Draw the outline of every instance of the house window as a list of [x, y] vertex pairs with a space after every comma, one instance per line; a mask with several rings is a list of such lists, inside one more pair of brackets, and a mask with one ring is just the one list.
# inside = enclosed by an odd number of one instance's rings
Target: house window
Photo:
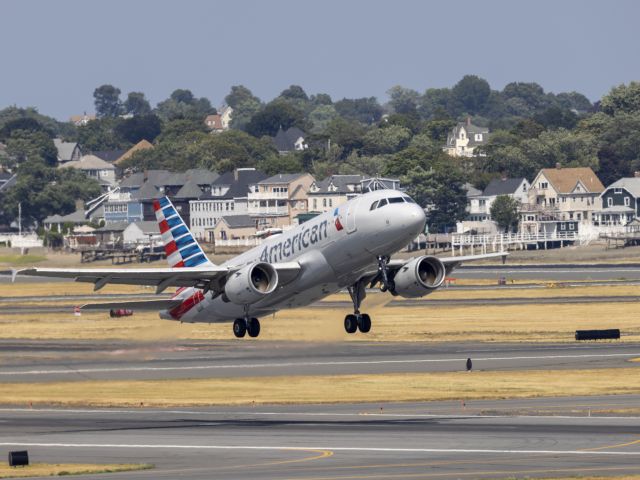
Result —
[[569, 230], [575, 230], [575, 225], [573, 223], [569, 223]]
[[547, 189], [548, 187], [548, 182], [540, 182], [539, 187], [541, 189]]
[[624, 205], [628, 207], [629, 205], [630, 207], [630, 199], [629, 197], [625, 197], [624, 200]]
[[566, 225], [565, 223], [561, 223], [560, 226], [560, 230], [564, 231], [565, 229], [566, 231]]
[[475, 141], [482, 141], [482, 134], [475, 134]]
[[613, 205], [613, 200], [610, 196], [608, 199], [607, 197], [607, 205], [608, 207], [612, 207]]
[[614, 194], [622, 194], [622, 188], [614, 188]]
[[323, 207], [327, 207], [327, 199], [325, 199], [327, 198], [323, 199]]

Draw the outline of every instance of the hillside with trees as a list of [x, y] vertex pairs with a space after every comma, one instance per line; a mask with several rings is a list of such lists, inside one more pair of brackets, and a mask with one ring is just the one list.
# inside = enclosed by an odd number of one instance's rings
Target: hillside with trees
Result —
[[[389, 102], [382, 104], [374, 97], [333, 99], [326, 93], [309, 94], [299, 85], [291, 85], [270, 101], [260, 99], [243, 85], [233, 86], [223, 101], [233, 109], [231, 129], [211, 135], [204, 124], [204, 117], [217, 112], [208, 98], [198, 98], [189, 90], [177, 89], [153, 108], [143, 92], [122, 93], [115, 85], [101, 85], [93, 91], [97, 119], [79, 127], [38, 114], [37, 109], [10, 107], [0, 111], [0, 140], [5, 146], [2, 166], [18, 173], [20, 183], [32, 185], [28, 191], [18, 189], [0, 198], [4, 216], [10, 216], [20, 200], [35, 222], [54, 211], [63, 215], [73, 208], [67, 198], [89, 198], [95, 191], [88, 181], [86, 189], [73, 190], [67, 185], [74, 182], [54, 170], [55, 160], [54, 137], [79, 142], [84, 152], [128, 148], [145, 138], [156, 148], [138, 151], [122, 166], [129, 171], [162, 168], [178, 170], [201, 167], [224, 173], [238, 167], [254, 166], [269, 173], [308, 171], [318, 178], [342, 172], [399, 177], [407, 191], [423, 205], [435, 205], [430, 227], [439, 230], [464, 216], [464, 182], [481, 189], [492, 179], [505, 175], [532, 178], [539, 169], [556, 165], [592, 167], [605, 185], [640, 168], [640, 82], [617, 86], [595, 104], [578, 92], [549, 93], [536, 83], [512, 82], [500, 90], [493, 90], [487, 81], [474, 75], [467, 75], [450, 88], [428, 88], [422, 92], [395, 85], [387, 91]], [[474, 158], [452, 158], [441, 150], [452, 126], [472, 116], [474, 124], [491, 129], [490, 140]], [[297, 127], [305, 132], [309, 149], [280, 156], [271, 139], [280, 128]]]

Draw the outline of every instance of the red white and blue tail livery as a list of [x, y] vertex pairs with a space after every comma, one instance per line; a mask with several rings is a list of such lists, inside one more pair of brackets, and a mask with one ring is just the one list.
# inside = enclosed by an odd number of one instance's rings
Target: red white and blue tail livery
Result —
[[170, 267], [174, 268], [195, 267], [200, 266], [213, 265], [206, 256], [202, 249], [195, 239], [171, 202], [167, 197], [164, 197], [153, 201], [153, 205], [156, 217], [164, 245], [166, 256]]

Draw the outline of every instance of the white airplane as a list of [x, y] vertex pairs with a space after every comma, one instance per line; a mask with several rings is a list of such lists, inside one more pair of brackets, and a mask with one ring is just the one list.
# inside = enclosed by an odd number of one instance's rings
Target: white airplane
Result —
[[155, 199], [154, 207], [170, 268], [142, 269], [81, 269], [31, 268], [12, 271], [13, 279], [18, 275], [66, 278], [93, 283], [96, 291], [109, 284], [154, 285], [158, 294], [170, 287], [179, 287], [171, 299], [94, 304], [81, 307], [90, 310], [121, 308], [143, 310], [160, 310], [160, 318], [185, 322], [233, 322], [233, 331], [236, 337], [257, 337], [260, 332], [259, 318], [283, 309], [305, 306], [346, 288], [353, 302], [353, 314], [346, 315], [343, 326], [348, 333], [370, 332], [371, 317], [359, 310], [367, 289], [379, 284], [382, 291], [408, 298], [425, 296], [440, 287], [449, 273], [462, 262], [507, 256], [503, 253], [443, 258], [423, 256], [406, 260], [391, 260], [390, 256], [403, 248], [423, 232], [426, 220], [424, 211], [406, 194], [393, 190], [380, 190], [361, 195], [282, 234], [269, 238], [260, 245], [220, 265], [214, 265], [207, 257], [168, 198]]

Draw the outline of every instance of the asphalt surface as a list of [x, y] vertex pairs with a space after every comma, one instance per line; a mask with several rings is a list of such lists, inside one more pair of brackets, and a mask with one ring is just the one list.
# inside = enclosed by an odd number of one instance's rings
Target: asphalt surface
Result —
[[[201, 479], [341, 479], [558, 477], [595, 474], [611, 475], [640, 474], [640, 395], [386, 404], [306, 405], [156, 409], [76, 409], [0, 407], [0, 456], [9, 450], [28, 449], [33, 462], [154, 463], [154, 470], [102, 475], [98, 478]], [[637, 374], [629, 360], [640, 356], [640, 343], [608, 342], [553, 344], [411, 343], [346, 342], [326, 343], [223, 341], [212, 342], [182, 341], [159, 343], [124, 342], [0, 340], [0, 382], [32, 382], [131, 379], [193, 378], [366, 373], [460, 371], [471, 357], [474, 370], [629, 368], [629, 374]], [[500, 278], [570, 281], [625, 279], [630, 282], [640, 280], [640, 266], [593, 268], [457, 269], [456, 278]], [[14, 308], [10, 299], [0, 299], [1, 315]], [[80, 296], [59, 301], [91, 301], [93, 296]]]
[[465, 369], [467, 358], [471, 358], [475, 370], [573, 369], [618, 367], [631, 368], [638, 365], [627, 360], [640, 357], [640, 343], [600, 342], [559, 344], [500, 344], [460, 343], [426, 344], [410, 342], [398, 343], [374, 342], [370, 343], [352, 342], [315, 343], [299, 342], [252, 342], [237, 340], [210, 342], [142, 343], [103, 343], [93, 342], [0, 340], [0, 382], [32, 382], [90, 380], [243, 377], [286, 375], [321, 375], [459, 371]]
[[595, 265], [575, 264], [567, 264], [532, 266], [523, 266], [511, 265], [507, 264], [499, 266], [487, 266], [468, 264], [455, 269], [451, 276], [458, 278], [469, 279], [497, 279], [504, 276], [507, 280], [538, 280], [561, 281], [585, 281], [618, 279], [619, 280], [640, 280], [640, 264], [599, 264]]
[[[603, 417], [583, 415], [487, 415], [474, 413], [470, 404], [467, 411], [453, 402], [441, 404], [354, 405], [154, 410], [124, 409], [108, 410], [0, 409], [0, 449], [28, 449], [32, 461], [53, 462], [153, 463], [154, 470], [100, 476], [100, 478], [199, 479], [303, 479], [488, 478], [561, 476], [638, 473], [640, 468], [640, 418]], [[542, 408], [549, 403], [569, 409], [577, 402], [597, 405], [620, 402], [620, 398], [599, 398], [526, 400], [527, 405]], [[501, 411], [504, 401], [478, 402], [486, 410]], [[432, 413], [439, 408], [448, 408], [451, 413]], [[638, 399], [624, 398], [630, 403]]]

